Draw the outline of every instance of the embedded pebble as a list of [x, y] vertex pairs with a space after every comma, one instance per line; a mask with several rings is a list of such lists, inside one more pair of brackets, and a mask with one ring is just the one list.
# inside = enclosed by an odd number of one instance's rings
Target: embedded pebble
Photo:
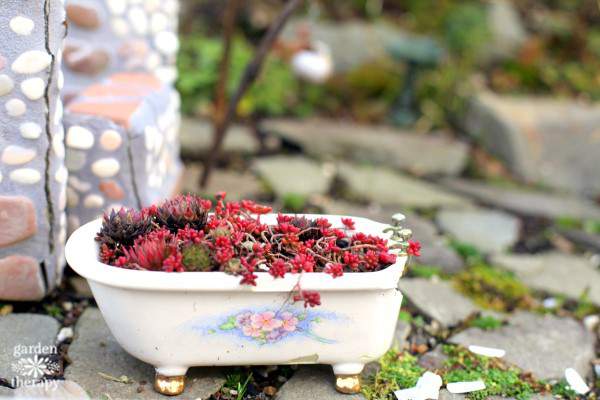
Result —
[[38, 50], [32, 50], [22, 54], [14, 61], [12, 65], [12, 69], [15, 73], [26, 74], [31, 74], [39, 72], [45, 69], [49, 66], [52, 61], [52, 57], [47, 52]]
[[115, 130], [110, 129], [104, 131], [101, 135], [100, 140], [100, 144], [103, 149], [107, 151], [113, 151], [117, 150], [120, 146], [122, 141], [121, 135]]
[[124, 19], [120, 18], [115, 18], [111, 23], [112, 29], [114, 33], [118, 36], [127, 36], [129, 33], [129, 26], [127, 22]]
[[157, 68], [154, 74], [161, 82], [166, 83], [171, 83], [177, 80], [178, 73], [176, 68], [174, 67], [160, 67], [162, 68]]
[[466, 382], [456, 382], [447, 384], [446, 389], [451, 393], [467, 393], [482, 390], [484, 390], [486, 387], [484, 382], [480, 380], [476, 381]]
[[161, 62], [161, 55], [154, 51], [150, 52], [145, 61], [144, 64], [148, 70], [154, 70], [160, 66]]
[[22, 169], [17, 169], [10, 172], [9, 176], [11, 181], [18, 183], [26, 185], [32, 185], [38, 183], [41, 179], [41, 174], [36, 170], [29, 168], [24, 168]]
[[588, 386], [575, 369], [571, 368], [567, 368], [565, 371], [565, 378], [571, 389], [580, 394], [586, 394], [590, 390]]
[[61, 123], [63, 115], [63, 104], [61, 100], [57, 98], [54, 116], [54, 124], [57, 125]]
[[66, 187], [64, 191], [63, 189], [60, 193], [58, 201], [58, 206], [60, 210], [64, 210], [66, 207], [67, 202]]
[[66, 146], [71, 148], [84, 150], [92, 148], [94, 144], [94, 135], [87, 129], [80, 126], [72, 126], [67, 130], [66, 139]]
[[593, 332], [597, 328], [600, 323], [600, 315], [594, 314], [596, 315], [591, 315], [587, 316], [583, 319], [583, 323], [584, 325], [588, 330]]
[[506, 351], [501, 349], [492, 348], [480, 346], [472, 345], [471, 344], [468, 348], [470, 352], [477, 354], [488, 357], [492, 357], [499, 358], [503, 357], [506, 353]]
[[52, 147], [55, 154], [59, 159], [64, 159], [65, 157], [64, 135], [64, 131], [61, 125], [61, 127], [58, 131], [54, 136], [52, 140]]
[[112, 13], [116, 15], [120, 15], [124, 13], [126, 9], [127, 5], [127, 2], [123, 0], [106, 0], [106, 3], [109, 9]]
[[164, 14], [159, 12], [159, 13], [154, 14], [151, 19], [151, 29], [153, 33], [157, 33], [164, 30], [168, 28], [169, 22], [168, 17]]
[[34, 140], [39, 138], [41, 136], [42, 130], [42, 129], [39, 124], [32, 122], [26, 122], [21, 124], [19, 128], [21, 136], [26, 139]]
[[66, 188], [67, 206], [70, 208], [76, 208], [79, 203], [79, 195], [72, 188], [68, 187]]
[[81, 224], [79, 218], [73, 215], [70, 215], [68, 218], [68, 228], [70, 232], [72, 232], [79, 228]]
[[69, 171], [73, 171], [74, 172], [79, 170], [85, 166], [86, 162], [86, 153], [83, 151], [75, 150], [71, 149], [67, 149], [66, 152], [65, 162], [67, 167]]
[[84, 207], [89, 208], [98, 208], [103, 206], [104, 202], [103, 196], [92, 194], [90, 195], [89, 195], [85, 198], [83, 203]]
[[68, 183], [71, 187], [80, 192], [86, 192], [90, 190], [92, 185], [88, 182], [79, 180], [80, 179], [75, 176], [69, 176], [68, 181]]
[[91, 30], [97, 29], [100, 25], [100, 18], [98, 14], [98, 11], [93, 8], [85, 6], [74, 4], [69, 4], [66, 8], [67, 19], [77, 25], [81, 26], [83, 28]]
[[120, 165], [119, 161], [113, 158], [104, 158], [96, 161], [92, 164], [91, 169], [94, 175], [101, 178], [107, 178], [115, 176], [120, 170]]
[[2, 96], [8, 94], [13, 90], [14, 84], [11, 78], [8, 76], [4, 74], [0, 74], [0, 96]]
[[119, 200], [123, 198], [125, 193], [121, 187], [116, 181], [110, 180], [104, 180], [99, 183], [99, 189], [104, 195], [110, 199], [115, 200]]
[[12, 117], [17, 117], [22, 115], [26, 112], [27, 108], [25, 104], [22, 100], [16, 99], [10, 99], [10, 100], [6, 102], [5, 107], [6, 110], [8, 115]]
[[164, 31], [157, 34], [155, 38], [154, 42], [158, 50], [162, 53], [166, 55], [172, 55], [176, 54], [179, 48], [179, 40], [177, 36], [172, 32], [168, 31]]
[[36, 155], [36, 151], [34, 149], [26, 148], [15, 145], [8, 145], [4, 150], [2, 154], [2, 162], [8, 165], [18, 165], [25, 164], [33, 160]]
[[12, 31], [17, 34], [21, 36], [26, 36], [30, 35], [33, 30], [35, 26], [34, 22], [29, 18], [21, 16], [16, 17], [12, 18], [9, 25]]
[[33, 100], [37, 100], [41, 98], [44, 94], [45, 90], [45, 81], [41, 78], [37, 77], [35, 78], [31, 78], [26, 80], [21, 83], [21, 89], [23, 93], [28, 99]]
[[146, 12], [142, 8], [138, 7], [132, 7], [128, 12], [128, 18], [131, 25], [136, 33], [140, 35], [144, 35], [148, 33], [148, 20]]
[[62, 184], [67, 182], [68, 175], [68, 171], [66, 167], [67, 166], [61, 165], [55, 174], [55, 181]]

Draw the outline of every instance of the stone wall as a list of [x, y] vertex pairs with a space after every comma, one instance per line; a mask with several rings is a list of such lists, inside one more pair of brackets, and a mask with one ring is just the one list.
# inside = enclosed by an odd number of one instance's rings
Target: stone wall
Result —
[[65, 4], [69, 25], [69, 32], [64, 53], [64, 70], [66, 81], [64, 94], [65, 100], [77, 94], [83, 89], [115, 72], [126, 71], [146, 71], [152, 73], [162, 81], [172, 83], [176, 79], [175, 59], [179, 44], [177, 36], [177, 19], [179, 7], [177, 0], [150, 0], [138, 1], [116, 0], [66, 0]]
[[61, 0], [32, 1], [28, 0], [3, 0], [0, 11], [0, 85], [0, 298], [8, 300], [40, 300], [47, 291], [54, 287], [61, 276], [64, 263], [63, 245], [66, 239], [66, 219], [65, 215], [67, 171], [63, 161], [65, 153], [63, 140], [62, 109], [59, 93], [64, 81], [60, 70], [61, 50], [65, 33], [65, 14]]

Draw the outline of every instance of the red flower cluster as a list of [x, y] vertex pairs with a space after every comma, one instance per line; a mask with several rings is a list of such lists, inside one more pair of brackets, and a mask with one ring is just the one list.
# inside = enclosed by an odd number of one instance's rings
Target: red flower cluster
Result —
[[[99, 257], [102, 262], [122, 268], [144, 270], [175, 272], [192, 271], [220, 271], [241, 277], [241, 284], [256, 285], [257, 272], [266, 271], [274, 278], [282, 278], [288, 273], [296, 274], [318, 272], [325, 272], [335, 278], [343, 276], [344, 272], [366, 272], [384, 269], [396, 261], [396, 256], [390, 253], [385, 240], [380, 237], [353, 232], [356, 223], [350, 218], [342, 218], [343, 228], [332, 228], [332, 223], [326, 218], [311, 220], [304, 217], [278, 214], [276, 225], [261, 224], [260, 216], [271, 212], [271, 208], [246, 200], [239, 202], [225, 202], [226, 194], [222, 192], [216, 195], [215, 214], [209, 214], [213, 203], [193, 196], [181, 196], [162, 205], [146, 208], [141, 211], [121, 210], [118, 215], [112, 212], [113, 218], [105, 217], [103, 227], [96, 240], [101, 242]], [[306, 307], [320, 304], [319, 294], [300, 290], [293, 301], [303, 301]], [[417, 242], [411, 242], [408, 253], [417, 255], [420, 248]], [[135, 227], [122, 221], [135, 221]]]

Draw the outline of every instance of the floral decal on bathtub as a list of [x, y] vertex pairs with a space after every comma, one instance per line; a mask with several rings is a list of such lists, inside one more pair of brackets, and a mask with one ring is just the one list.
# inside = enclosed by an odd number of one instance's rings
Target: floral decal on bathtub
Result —
[[[279, 311], [268, 309], [262, 311], [256, 310], [245, 310], [223, 318], [207, 331], [208, 335], [231, 333], [255, 341], [260, 345], [276, 343], [293, 337], [302, 335], [323, 343], [330, 344], [337, 342], [315, 334], [313, 329], [325, 319], [339, 319], [335, 314], [315, 312], [305, 310], [299, 311], [283, 309]], [[199, 330], [200, 326], [195, 325], [195, 330]]]

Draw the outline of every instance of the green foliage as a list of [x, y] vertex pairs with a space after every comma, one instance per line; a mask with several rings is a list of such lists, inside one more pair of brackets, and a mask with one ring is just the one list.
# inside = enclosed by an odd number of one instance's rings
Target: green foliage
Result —
[[430, 278], [434, 276], [442, 276], [441, 268], [436, 266], [429, 266], [413, 265], [409, 267], [409, 274], [412, 276], [426, 278]]
[[596, 220], [584, 220], [584, 221], [570, 217], [559, 217], [554, 221], [557, 226], [564, 229], [577, 229], [582, 230], [588, 233], [593, 234], [600, 235], [600, 221]]
[[480, 3], [469, 2], [456, 4], [450, 8], [444, 19], [442, 32], [444, 39], [451, 51], [460, 57], [466, 57], [476, 59], [486, 51], [491, 38], [484, 4]]
[[182, 261], [186, 269], [190, 271], [203, 271], [208, 270], [211, 266], [210, 250], [199, 244], [195, 244], [182, 249]]
[[475, 319], [471, 322], [471, 326], [479, 328], [483, 330], [494, 330], [500, 328], [502, 325], [501, 321], [500, 321], [495, 318], [491, 316], [482, 316]]
[[462, 293], [472, 298], [478, 306], [499, 311], [509, 311], [518, 308], [531, 308], [531, 299], [530, 290], [516, 279], [507, 271], [499, 270], [484, 264], [477, 264], [463, 271], [454, 278], [455, 287]]
[[48, 315], [58, 319], [62, 319], [62, 309], [59, 305], [55, 304], [45, 305], [44, 307]]
[[455, 250], [459, 255], [467, 261], [471, 263], [481, 262], [483, 258], [482, 254], [477, 247], [471, 244], [459, 242], [454, 240], [450, 240], [449, 246]]
[[304, 207], [306, 206], [307, 200], [305, 196], [297, 193], [287, 193], [283, 198], [283, 207], [285, 211], [292, 212], [299, 212], [303, 211]]
[[566, 399], [577, 399], [578, 397], [578, 393], [571, 389], [570, 388], [567, 382], [563, 380], [558, 382], [551, 386], [552, 393]]
[[410, 323], [412, 321], [412, 317], [411, 314], [406, 311], [402, 310], [399, 313], [398, 320], [402, 320]]
[[381, 368], [379, 372], [373, 377], [365, 380], [362, 391], [367, 399], [394, 399], [393, 391], [401, 389], [415, 386], [418, 379], [426, 370], [414, 363], [418, 360], [407, 352], [399, 352], [391, 348], [379, 361]]

